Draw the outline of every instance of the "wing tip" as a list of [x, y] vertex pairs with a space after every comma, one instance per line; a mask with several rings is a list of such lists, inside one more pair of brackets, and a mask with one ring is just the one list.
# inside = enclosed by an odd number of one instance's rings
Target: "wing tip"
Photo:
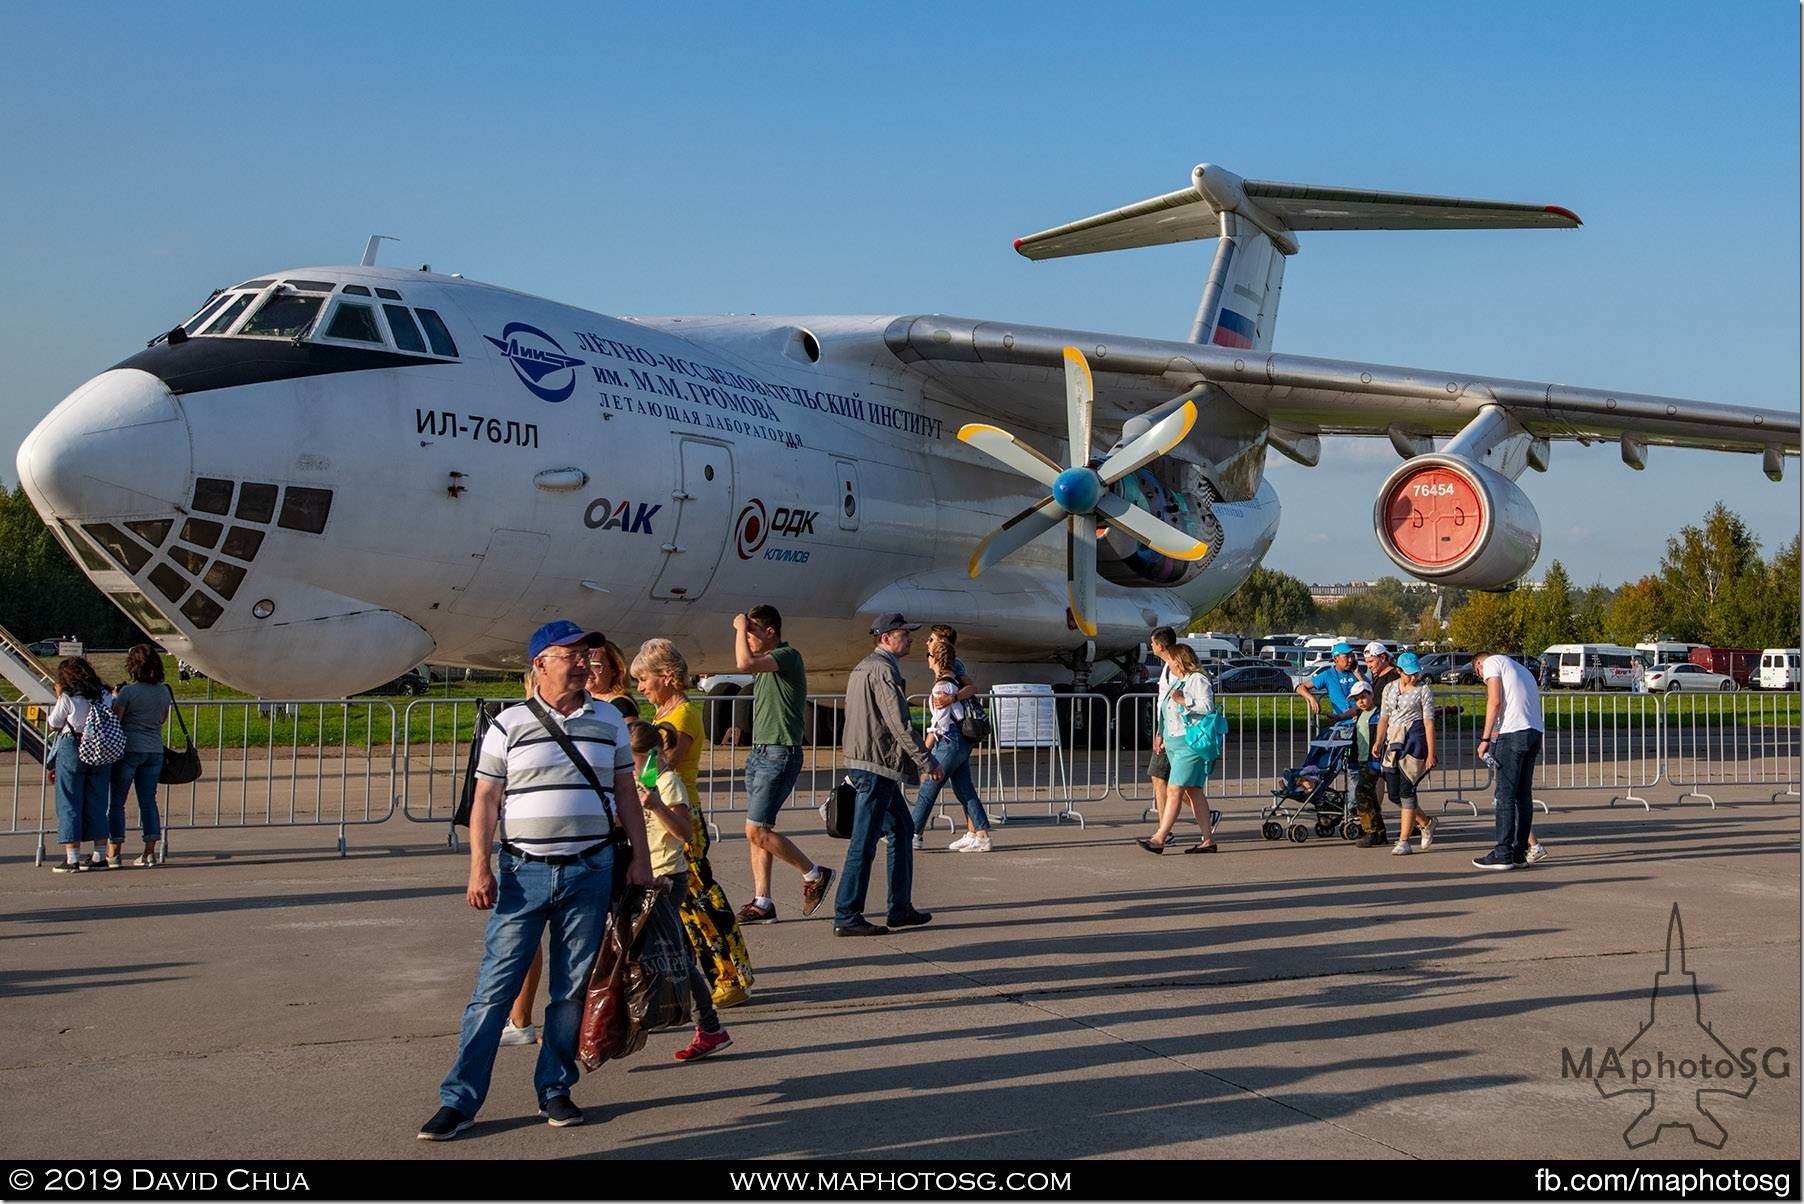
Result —
[[1547, 205], [1542, 208], [1546, 212], [1568, 220], [1575, 226], [1582, 226], [1583, 222], [1574, 212], [1564, 207], [1552, 205]]

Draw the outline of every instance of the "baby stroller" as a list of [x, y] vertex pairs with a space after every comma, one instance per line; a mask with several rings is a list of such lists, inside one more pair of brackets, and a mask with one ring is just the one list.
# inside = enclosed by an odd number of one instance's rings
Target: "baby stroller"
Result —
[[1280, 774], [1280, 785], [1272, 790], [1273, 800], [1262, 812], [1261, 834], [1268, 840], [1288, 839], [1299, 844], [1308, 840], [1312, 826], [1316, 836], [1329, 837], [1338, 832], [1353, 840], [1361, 834], [1355, 815], [1353, 793], [1348, 776], [1354, 750], [1355, 738], [1353, 721], [1348, 720], [1324, 729], [1311, 741], [1303, 763]]

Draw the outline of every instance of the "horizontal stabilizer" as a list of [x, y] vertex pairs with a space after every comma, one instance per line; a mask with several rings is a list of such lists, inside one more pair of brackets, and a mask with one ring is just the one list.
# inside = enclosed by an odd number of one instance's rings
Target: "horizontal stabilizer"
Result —
[[1295, 251], [1289, 233], [1304, 230], [1403, 230], [1573, 228], [1581, 224], [1576, 214], [1556, 206], [1242, 179], [1211, 164], [1196, 167], [1190, 187], [1017, 239], [1014, 247], [1024, 256], [1034, 260], [1220, 237], [1223, 213], [1238, 213], [1273, 237], [1289, 253]]

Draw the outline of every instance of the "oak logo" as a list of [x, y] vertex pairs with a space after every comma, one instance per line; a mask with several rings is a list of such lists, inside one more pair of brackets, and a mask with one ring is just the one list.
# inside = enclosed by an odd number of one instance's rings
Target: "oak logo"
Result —
[[654, 534], [651, 519], [663, 507], [639, 502], [636, 508], [630, 501], [613, 502], [605, 498], [596, 498], [585, 509], [584, 520], [586, 527], [597, 530], [617, 530], [631, 534]]
[[[821, 511], [781, 506], [770, 514], [761, 499], [753, 498], [742, 509], [736, 521], [734, 535], [736, 553], [741, 560], [752, 560], [763, 548], [768, 538], [773, 535], [796, 538], [815, 535], [814, 525]], [[767, 554], [766, 559], [798, 559], [805, 563], [806, 557], [776, 556]]]

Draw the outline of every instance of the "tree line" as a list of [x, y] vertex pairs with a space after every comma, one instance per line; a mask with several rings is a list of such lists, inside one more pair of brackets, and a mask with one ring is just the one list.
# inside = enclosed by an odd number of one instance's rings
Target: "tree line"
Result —
[[1800, 539], [1795, 536], [1769, 560], [1761, 558], [1759, 543], [1741, 518], [1718, 501], [1698, 525], [1687, 525], [1668, 541], [1658, 571], [1614, 588], [1598, 584], [1579, 589], [1560, 560], [1551, 562], [1540, 589], [1497, 593], [1412, 587], [1395, 577], [1380, 578], [1364, 591], [1333, 604], [1316, 605], [1305, 582], [1282, 572], [1261, 568], [1228, 600], [1195, 620], [1198, 627], [1256, 635], [1277, 631], [1330, 631], [1451, 646], [1537, 653], [1552, 644], [1582, 642], [1634, 645], [1657, 633], [1681, 641], [1724, 647], [1797, 647], [1800, 643]]
[[92, 647], [125, 647], [148, 639], [85, 576], [58, 543], [20, 486], [7, 491], [0, 485], [0, 624], [24, 642], [75, 634]]

